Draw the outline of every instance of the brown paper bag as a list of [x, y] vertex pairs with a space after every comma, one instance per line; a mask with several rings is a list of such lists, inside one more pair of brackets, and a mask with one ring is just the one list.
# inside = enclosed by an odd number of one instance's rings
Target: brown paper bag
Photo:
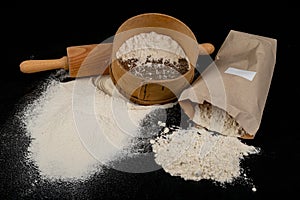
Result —
[[215, 60], [205, 69], [191, 87], [183, 91], [179, 98], [179, 103], [186, 114], [198, 125], [213, 131], [226, 135], [230, 135], [252, 139], [255, 135], [259, 128], [268, 93], [270, 86], [276, 59], [276, 54], [277, 40], [257, 35], [231, 30], [217, 53]]

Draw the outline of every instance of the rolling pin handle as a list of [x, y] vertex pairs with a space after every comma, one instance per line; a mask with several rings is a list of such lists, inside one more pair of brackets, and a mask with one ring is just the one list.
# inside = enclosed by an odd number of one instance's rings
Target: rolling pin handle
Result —
[[215, 50], [215, 48], [213, 44], [209, 43], [202, 43], [200, 44], [199, 45], [199, 55], [208, 55], [212, 54]]
[[63, 56], [62, 58], [58, 59], [40, 60], [29, 60], [23, 61], [20, 65], [20, 71], [24, 73], [32, 73], [50, 70], [57, 69], [63, 69], [68, 70], [68, 60], [67, 56]]

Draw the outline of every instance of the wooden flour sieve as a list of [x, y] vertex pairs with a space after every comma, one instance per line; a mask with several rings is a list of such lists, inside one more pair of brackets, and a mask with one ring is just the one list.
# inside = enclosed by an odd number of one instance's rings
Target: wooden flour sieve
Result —
[[[207, 54], [213, 53], [214, 47], [209, 43], [207, 43], [203, 46], [199, 45], [196, 38], [191, 30], [184, 23], [173, 17], [164, 14], [156, 13], [144, 13], [146, 14], [141, 14], [128, 19], [121, 25], [117, 31], [113, 41], [112, 62], [109, 69], [109, 72], [113, 82], [120, 92], [134, 103], [145, 105], [162, 104], [175, 101], [180, 93], [192, 83], [194, 76], [196, 63], [200, 52], [207, 52]], [[161, 34], [167, 35], [179, 43], [179, 44], [183, 49], [190, 63], [190, 69], [184, 74], [174, 79], [158, 80], [147, 80], [136, 76], [126, 70], [116, 58], [116, 53], [122, 44], [131, 37], [137, 34], [150, 32], [152, 31]]]

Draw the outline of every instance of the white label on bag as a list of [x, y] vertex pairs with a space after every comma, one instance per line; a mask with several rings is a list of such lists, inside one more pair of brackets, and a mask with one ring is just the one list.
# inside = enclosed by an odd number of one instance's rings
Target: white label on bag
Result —
[[224, 73], [235, 75], [239, 76], [251, 81], [253, 80], [256, 74], [256, 72], [252, 71], [237, 69], [238, 68], [229, 67]]

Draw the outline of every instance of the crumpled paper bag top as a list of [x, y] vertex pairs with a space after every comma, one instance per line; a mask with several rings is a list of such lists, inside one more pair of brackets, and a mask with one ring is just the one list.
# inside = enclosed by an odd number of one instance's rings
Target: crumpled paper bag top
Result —
[[224, 110], [235, 119], [238, 124], [245, 130], [247, 134], [243, 135], [244, 138], [253, 138], [258, 130], [260, 125], [270, 86], [276, 60], [276, 56], [277, 40], [272, 38], [231, 30], [223, 43], [217, 53], [215, 59], [201, 74], [193, 83], [192, 86], [182, 92], [178, 100], [185, 113], [192, 119], [194, 118], [194, 106], [198, 104], [203, 104], [203, 102], [208, 102], [215, 106]]

